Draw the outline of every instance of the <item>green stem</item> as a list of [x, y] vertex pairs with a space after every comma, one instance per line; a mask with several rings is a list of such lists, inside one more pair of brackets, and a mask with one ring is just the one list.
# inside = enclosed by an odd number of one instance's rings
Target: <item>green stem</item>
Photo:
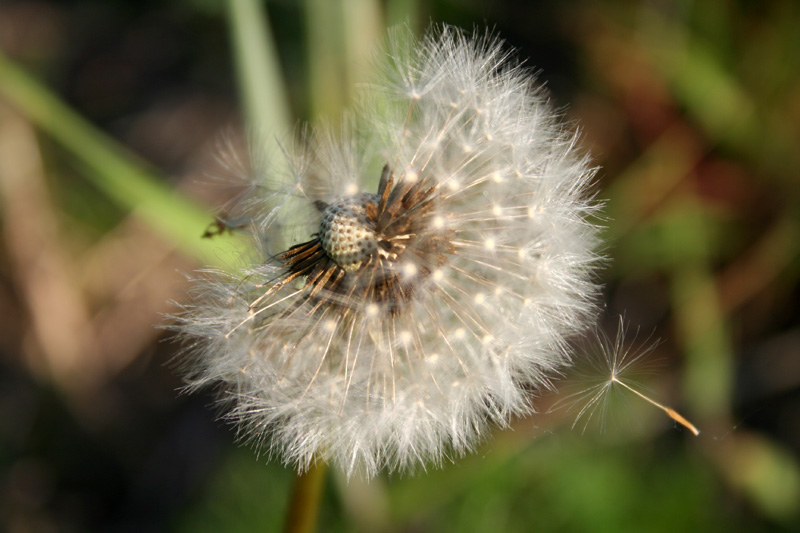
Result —
[[312, 533], [315, 529], [327, 466], [323, 463], [318, 463], [311, 466], [307, 472], [297, 476], [291, 498], [284, 530], [287, 533]]

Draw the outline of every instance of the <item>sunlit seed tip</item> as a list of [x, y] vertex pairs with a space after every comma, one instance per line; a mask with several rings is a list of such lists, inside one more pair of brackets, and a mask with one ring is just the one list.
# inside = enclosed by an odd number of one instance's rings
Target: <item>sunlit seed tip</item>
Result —
[[453, 337], [458, 340], [465, 338], [466, 334], [465, 329], [463, 328], [458, 328], [453, 332]]
[[486, 298], [484, 293], [477, 293], [474, 297], [474, 301], [476, 304], [480, 304], [484, 303]]
[[675, 421], [683, 426], [693, 433], [694, 436], [699, 436], [700, 432], [695, 426], [684, 417], [672, 408], [667, 408], [666, 411], [667, 415]]
[[432, 273], [432, 278], [434, 281], [439, 282], [443, 280], [444, 276], [444, 274], [443, 269], [440, 268], [435, 270]]
[[404, 264], [402, 268], [403, 275], [408, 278], [414, 277], [417, 274], [418, 270], [417, 266], [413, 263], [408, 262]]
[[378, 316], [379, 312], [379, 308], [377, 304], [373, 303], [371, 303], [366, 306], [365, 311], [366, 315], [371, 318], [374, 317]]
[[484, 242], [484, 247], [489, 250], [495, 250], [496, 246], [496, 242], [495, 239], [491, 238], [487, 238]]
[[410, 167], [405, 170], [404, 175], [404, 180], [409, 183], [415, 183], [419, 180], [419, 175], [417, 171], [413, 168]]
[[350, 183], [345, 186], [345, 195], [350, 196], [358, 194], [359, 190], [359, 189], [358, 185], [354, 183]]

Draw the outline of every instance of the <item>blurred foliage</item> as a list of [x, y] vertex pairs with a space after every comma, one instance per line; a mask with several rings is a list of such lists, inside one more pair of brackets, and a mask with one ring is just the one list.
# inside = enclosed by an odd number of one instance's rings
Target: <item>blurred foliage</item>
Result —
[[232, 443], [232, 431], [213, 419], [212, 398], [175, 396], [180, 384], [168, 364], [175, 350], [153, 326], [186, 288], [181, 271], [234, 260], [236, 239], [199, 239], [226, 192], [204, 186], [205, 174], [222, 171], [214, 160], [221, 131], [229, 143], [242, 144], [248, 127], [289, 134], [294, 118], [313, 121], [338, 113], [351, 102], [354, 87], [369, 78], [369, 54], [389, 25], [404, 22], [419, 32], [431, 21], [495, 29], [539, 74], [554, 103], [581, 127], [587, 148], [600, 166], [598, 196], [606, 200], [606, 308], [664, 341], [651, 356], [664, 364], [647, 384], [701, 427], [700, 438], [676, 429], [659, 411], [637, 408], [603, 433], [570, 431], [575, 412], [547, 410], [553, 399], [543, 395], [540, 414], [499, 432], [475, 454], [425, 473], [385, 478], [366, 486], [329, 475], [321, 514], [320, 531], [410, 531], [787, 531], [800, 529], [800, 289], [800, 31], [800, 5], [790, 1], [568, 2], [364, 0], [318, 1], [187, 0], [169, 3], [17, 0], [0, 4], [0, 304], [0, 407], [0, 529], [8, 531], [237, 531], [281, 529], [293, 473]]

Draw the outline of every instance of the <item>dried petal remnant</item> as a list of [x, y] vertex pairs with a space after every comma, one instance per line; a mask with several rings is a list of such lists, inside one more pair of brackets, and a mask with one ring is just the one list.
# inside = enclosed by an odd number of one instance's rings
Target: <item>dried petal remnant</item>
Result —
[[382, 174], [378, 194], [364, 193], [339, 199], [329, 204], [320, 203], [316, 206], [322, 211], [319, 233], [314, 239], [291, 248], [279, 256], [286, 264], [286, 281], [305, 275], [308, 297], [317, 299], [318, 303], [358, 309], [368, 302], [387, 302], [387, 311], [394, 313], [413, 296], [413, 283], [430, 275], [432, 267], [446, 263], [446, 254], [455, 251], [450, 240], [452, 232], [439, 228], [430, 215], [435, 204], [436, 188], [426, 179], [402, 180], [398, 183], [387, 165]]

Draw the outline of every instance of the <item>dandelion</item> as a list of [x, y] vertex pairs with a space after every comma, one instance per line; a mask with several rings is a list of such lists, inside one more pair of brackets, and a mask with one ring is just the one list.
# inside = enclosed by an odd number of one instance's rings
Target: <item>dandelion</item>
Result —
[[269, 171], [260, 172], [233, 206], [238, 224], [247, 218], [257, 252], [233, 272], [213, 272], [194, 283], [193, 297], [177, 318], [177, 328], [187, 341], [186, 366], [190, 389], [215, 384], [243, 435], [302, 472], [319, 459], [364, 476], [434, 464], [469, 451], [492, 424], [506, 425], [511, 417], [532, 413], [531, 395], [570, 361], [569, 337], [592, 322], [596, 289], [592, 281], [597, 228], [587, 220], [597, 207], [586, 192], [594, 172], [576, 148], [576, 135], [561, 123], [525, 70], [511, 61], [499, 41], [491, 37], [471, 37], [446, 26], [419, 41], [396, 33], [381, 60], [382, 80], [366, 88], [355, 110], [340, 129], [323, 128], [308, 134], [297, 149], [286, 149], [289, 186], [277, 187]]

